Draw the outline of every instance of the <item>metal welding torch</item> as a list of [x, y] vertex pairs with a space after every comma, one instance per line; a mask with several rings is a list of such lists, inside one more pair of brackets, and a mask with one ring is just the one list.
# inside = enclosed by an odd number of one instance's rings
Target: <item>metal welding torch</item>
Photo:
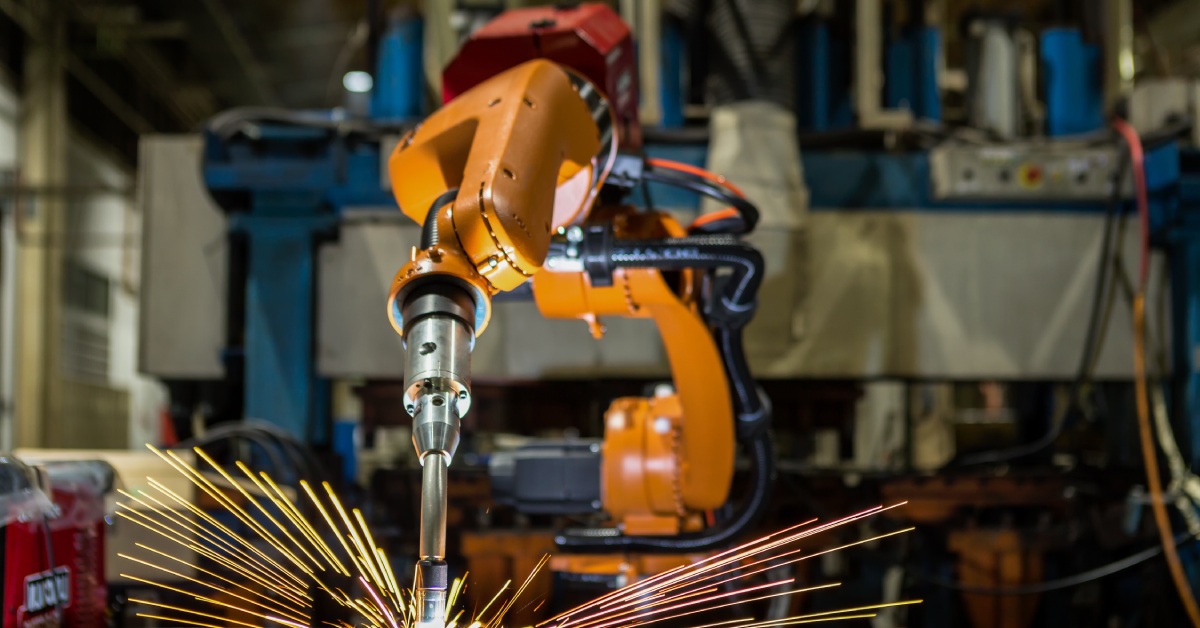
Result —
[[422, 466], [422, 480], [419, 551], [416, 590], [417, 627], [422, 628], [442, 628], [445, 622], [448, 581], [446, 558], [447, 482], [448, 469], [460, 439], [460, 421], [470, 406], [469, 374], [470, 356], [474, 341], [474, 304], [470, 295], [450, 282], [431, 280], [414, 287], [403, 306], [406, 365], [405, 407], [413, 418], [413, 441]]

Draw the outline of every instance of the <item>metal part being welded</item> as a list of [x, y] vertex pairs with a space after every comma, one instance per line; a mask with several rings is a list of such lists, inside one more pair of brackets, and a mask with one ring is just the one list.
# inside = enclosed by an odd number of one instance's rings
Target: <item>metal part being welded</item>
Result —
[[460, 420], [470, 406], [469, 374], [470, 354], [473, 344], [474, 305], [470, 296], [452, 283], [432, 280], [414, 288], [404, 305], [406, 361], [406, 410], [413, 416], [413, 442], [422, 465], [421, 522], [416, 590], [417, 627], [444, 628], [446, 609], [447, 579], [445, 558], [447, 506], [446, 492], [448, 468], [459, 443]]

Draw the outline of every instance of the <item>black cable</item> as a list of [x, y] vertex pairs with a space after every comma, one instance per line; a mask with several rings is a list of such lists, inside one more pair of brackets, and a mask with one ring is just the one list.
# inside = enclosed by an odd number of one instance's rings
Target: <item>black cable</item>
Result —
[[190, 439], [177, 445], [179, 449], [195, 447], [208, 450], [221, 443], [242, 441], [252, 445], [257, 445], [263, 452], [273, 473], [279, 476], [280, 481], [285, 481], [281, 474], [288, 472], [289, 465], [285, 464], [281, 453], [268, 438], [258, 433], [246, 431], [226, 431], [221, 429], [225, 426], [220, 426], [211, 430], [202, 437]]
[[713, 199], [734, 208], [738, 212], [741, 224], [737, 230], [731, 233], [740, 234], [750, 233], [756, 226], [759, 219], [759, 213], [756, 207], [746, 199], [735, 194], [723, 187], [695, 174], [663, 168], [655, 168], [647, 165], [643, 173], [644, 180], [662, 183], [690, 191]]
[[1122, 151], [1112, 177], [1112, 192], [1106, 205], [1102, 245], [1085, 335], [1083, 349], [1075, 378], [1072, 382], [1067, 401], [1067, 408], [1053, 420], [1047, 431], [1035, 441], [1013, 447], [970, 454], [952, 462], [950, 466], [969, 466], [1009, 462], [1036, 454], [1053, 445], [1061, 434], [1070, 412], [1078, 407], [1080, 392], [1090, 379], [1095, 363], [1095, 358], [1103, 344], [1100, 340], [1107, 329], [1108, 317], [1103, 315], [1106, 294], [1110, 304], [1114, 294], [1109, 276], [1114, 250], [1119, 250], [1119, 244], [1114, 241], [1114, 230], [1122, 203], [1122, 185], [1129, 166], [1128, 151]]
[[[290, 469], [295, 475], [297, 480], [319, 481], [327, 477], [322, 465], [309, 448], [285, 431], [275, 426], [261, 422], [223, 424], [211, 429], [203, 435], [180, 443], [174, 448], [188, 448], [196, 446], [206, 448], [222, 442], [243, 440], [259, 447], [268, 458], [268, 462], [276, 474], [287, 473]], [[284, 481], [284, 477], [278, 477], [279, 481]], [[283, 463], [286, 456], [287, 464]]]
[[297, 439], [289, 432], [275, 425], [261, 421], [251, 421], [246, 424], [248, 428], [260, 431], [279, 443], [283, 447], [292, 451], [304, 461], [303, 466], [309, 470], [308, 479], [313, 480], [323, 480], [328, 477], [321, 461], [306, 444]]
[[734, 401], [740, 425], [755, 424], [762, 420], [763, 408], [762, 397], [749, 371], [742, 346], [741, 331], [753, 316], [756, 305], [756, 295], [763, 278], [763, 257], [757, 249], [728, 236], [692, 236], [678, 239], [634, 241], [615, 241], [610, 250], [610, 259], [616, 268], [650, 268], [666, 270], [729, 268], [733, 271], [725, 281], [724, 288], [707, 313], [716, 327], [715, 334], [734, 394]]
[[272, 107], [240, 107], [225, 111], [211, 118], [206, 125], [206, 131], [226, 141], [239, 133], [254, 134], [250, 127], [261, 124], [277, 124], [325, 130], [342, 135], [359, 135], [376, 139], [388, 134], [403, 132], [411, 128], [412, 124], [386, 123], [362, 119], [331, 119], [326, 115]]
[[[952, 463], [955, 467], [1008, 462], [1036, 454], [1053, 445], [1061, 434], [1071, 410], [1078, 408], [1082, 390], [1090, 381], [1098, 354], [1103, 345], [1103, 336], [1107, 329], [1108, 315], [1100, 310], [1110, 308], [1114, 298], [1115, 280], [1109, 278], [1109, 271], [1116, 273], [1120, 252], [1120, 245], [1113, 236], [1113, 231], [1122, 203], [1122, 190], [1125, 177], [1130, 167], [1129, 151], [1121, 149], [1112, 182], [1112, 192], [1106, 207], [1104, 233], [1100, 260], [1084, 344], [1084, 349], [1075, 380], [1071, 384], [1068, 400], [1068, 408], [1052, 424], [1045, 434], [1036, 441], [1011, 448], [968, 455]], [[1192, 129], [1193, 123], [1189, 118], [1170, 122], [1161, 128], [1140, 136], [1145, 150], [1176, 140]], [[1107, 305], [1104, 297], [1107, 291]]]
[[654, 205], [649, 187], [649, 182], [643, 181], [640, 186], [641, 188], [644, 204], [645, 211], [650, 212], [654, 212]]
[[[935, 586], [965, 593], [1004, 596], [1036, 595], [1069, 588], [1104, 578], [1147, 561], [1163, 553], [1162, 545], [1156, 545], [1124, 558], [1071, 576], [1031, 584], [1007, 587], [984, 587], [965, 585], [942, 579], [920, 571], [914, 572], [917, 578]], [[1189, 533], [1185, 533], [1176, 537], [1177, 545], [1197, 539]]]
[[325, 473], [319, 460], [313, 455], [311, 450], [280, 430], [265, 429], [261, 426], [254, 425], [251, 429], [255, 429], [269, 439], [277, 444], [292, 466], [298, 470], [299, 475], [298, 479], [306, 479], [310, 481], [326, 479]]
[[610, 258], [616, 268], [652, 268], [660, 270], [680, 270], [702, 268], [731, 268], [733, 272], [725, 286], [721, 299], [724, 304], [739, 312], [746, 312], [755, 306], [757, 292], [763, 280], [763, 257], [757, 249], [732, 237], [716, 235], [707, 235], [657, 240], [615, 240], [610, 249]]
[[689, 232], [693, 234], [733, 234], [738, 233], [741, 228], [742, 222], [740, 218], [723, 218], [701, 224], [691, 228]]
[[459, 188], [455, 187], [447, 190], [437, 197], [432, 203], [423, 222], [420, 237], [420, 249], [426, 249], [437, 245], [439, 241], [439, 237], [437, 223], [437, 214], [439, 210], [447, 204], [453, 202], [457, 195]]

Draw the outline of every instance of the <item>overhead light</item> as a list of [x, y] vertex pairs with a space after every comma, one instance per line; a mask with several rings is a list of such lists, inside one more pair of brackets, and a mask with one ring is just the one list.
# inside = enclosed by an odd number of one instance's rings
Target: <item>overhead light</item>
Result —
[[373, 78], [370, 73], [363, 71], [352, 71], [346, 73], [343, 78], [343, 86], [347, 91], [355, 93], [365, 93], [371, 91], [373, 84]]

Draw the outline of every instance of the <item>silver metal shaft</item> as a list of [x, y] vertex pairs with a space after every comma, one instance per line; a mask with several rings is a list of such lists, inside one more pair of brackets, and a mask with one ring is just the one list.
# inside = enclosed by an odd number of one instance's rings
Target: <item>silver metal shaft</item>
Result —
[[446, 455], [435, 452], [426, 455], [423, 461], [419, 555], [420, 560], [443, 560], [445, 556], [447, 511], [447, 478], [448, 472]]

